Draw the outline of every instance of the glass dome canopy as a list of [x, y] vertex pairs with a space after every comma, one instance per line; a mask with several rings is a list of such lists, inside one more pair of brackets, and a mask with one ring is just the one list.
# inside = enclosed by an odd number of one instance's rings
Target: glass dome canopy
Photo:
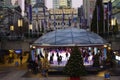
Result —
[[40, 46], [73, 46], [77, 45], [78, 46], [87, 46], [100, 45], [104, 45], [106, 42], [103, 38], [96, 34], [92, 32], [84, 30], [85, 29], [72, 28], [69, 28], [65, 29], [61, 29], [50, 32], [37, 39], [33, 44], [33, 45]]

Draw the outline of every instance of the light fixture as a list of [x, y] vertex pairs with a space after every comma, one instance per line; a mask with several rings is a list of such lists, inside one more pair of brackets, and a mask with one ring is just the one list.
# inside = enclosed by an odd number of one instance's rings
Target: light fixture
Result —
[[30, 45], [30, 48], [32, 48], [32, 45]]
[[111, 47], [108, 47], [108, 50], [111, 50]]
[[32, 45], [33, 49], [37, 48], [34, 46], [33, 46]]
[[29, 30], [32, 30], [33, 28], [32, 24], [29, 24]]
[[116, 23], [116, 19], [114, 17], [111, 21], [111, 25], [114, 26]]
[[10, 27], [11, 32], [12, 31], [14, 31], [14, 26], [12, 24]]
[[23, 23], [22, 19], [18, 19], [18, 27], [22, 27]]
[[107, 46], [108, 45], [104, 45], [105, 49]]

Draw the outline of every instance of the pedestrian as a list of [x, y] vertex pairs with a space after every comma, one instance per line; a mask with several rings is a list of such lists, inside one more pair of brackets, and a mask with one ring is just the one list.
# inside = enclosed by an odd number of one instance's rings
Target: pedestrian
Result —
[[50, 59], [50, 64], [53, 64], [53, 56], [51, 54]]
[[59, 55], [57, 58], [58, 65], [60, 65], [61, 62], [60, 57]]
[[60, 63], [62, 63], [62, 56], [60, 54], [59, 59], [60, 57]]
[[45, 78], [46, 77], [48, 76], [48, 72], [49, 68], [50, 67], [49, 62], [47, 58], [44, 58], [42, 62], [42, 74]]
[[66, 59], [68, 56], [68, 52], [66, 52]]
[[68, 52], [66, 52], [66, 60], [70, 59], [69, 58]]
[[57, 57], [59, 57], [59, 53], [58, 52], [56, 53]]
[[21, 54], [20, 57], [20, 64], [22, 65], [23, 56]]

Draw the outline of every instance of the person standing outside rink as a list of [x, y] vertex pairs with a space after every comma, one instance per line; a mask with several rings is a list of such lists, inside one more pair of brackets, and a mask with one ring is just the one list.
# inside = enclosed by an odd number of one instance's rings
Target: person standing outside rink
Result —
[[20, 58], [20, 63], [22, 66], [22, 63], [23, 57], [21, 53]]
[[50, 66], [48, 59], [48, 55], [49, 54], [45, 53], [45, 58], [43, 58], [41, 62], [42, 62], [42, 75], [45, 77], [49, 76], [48, 75], [48, 70]]

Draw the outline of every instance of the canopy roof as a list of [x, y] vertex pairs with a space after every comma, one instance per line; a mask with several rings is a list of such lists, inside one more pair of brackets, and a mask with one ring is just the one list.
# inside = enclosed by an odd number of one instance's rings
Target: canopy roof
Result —
[[50, 32], [37, 39], [33, 44], [33, 45], [40, 46], [73, 46], [77, 45], [78, 46], [91, 46], [100, 45], [104, 45], [106, 42], [103, 38], [98, 35], [94, 33], [83, 29], [73, 28], [68, 28], [66, 29], [61, 29]]

